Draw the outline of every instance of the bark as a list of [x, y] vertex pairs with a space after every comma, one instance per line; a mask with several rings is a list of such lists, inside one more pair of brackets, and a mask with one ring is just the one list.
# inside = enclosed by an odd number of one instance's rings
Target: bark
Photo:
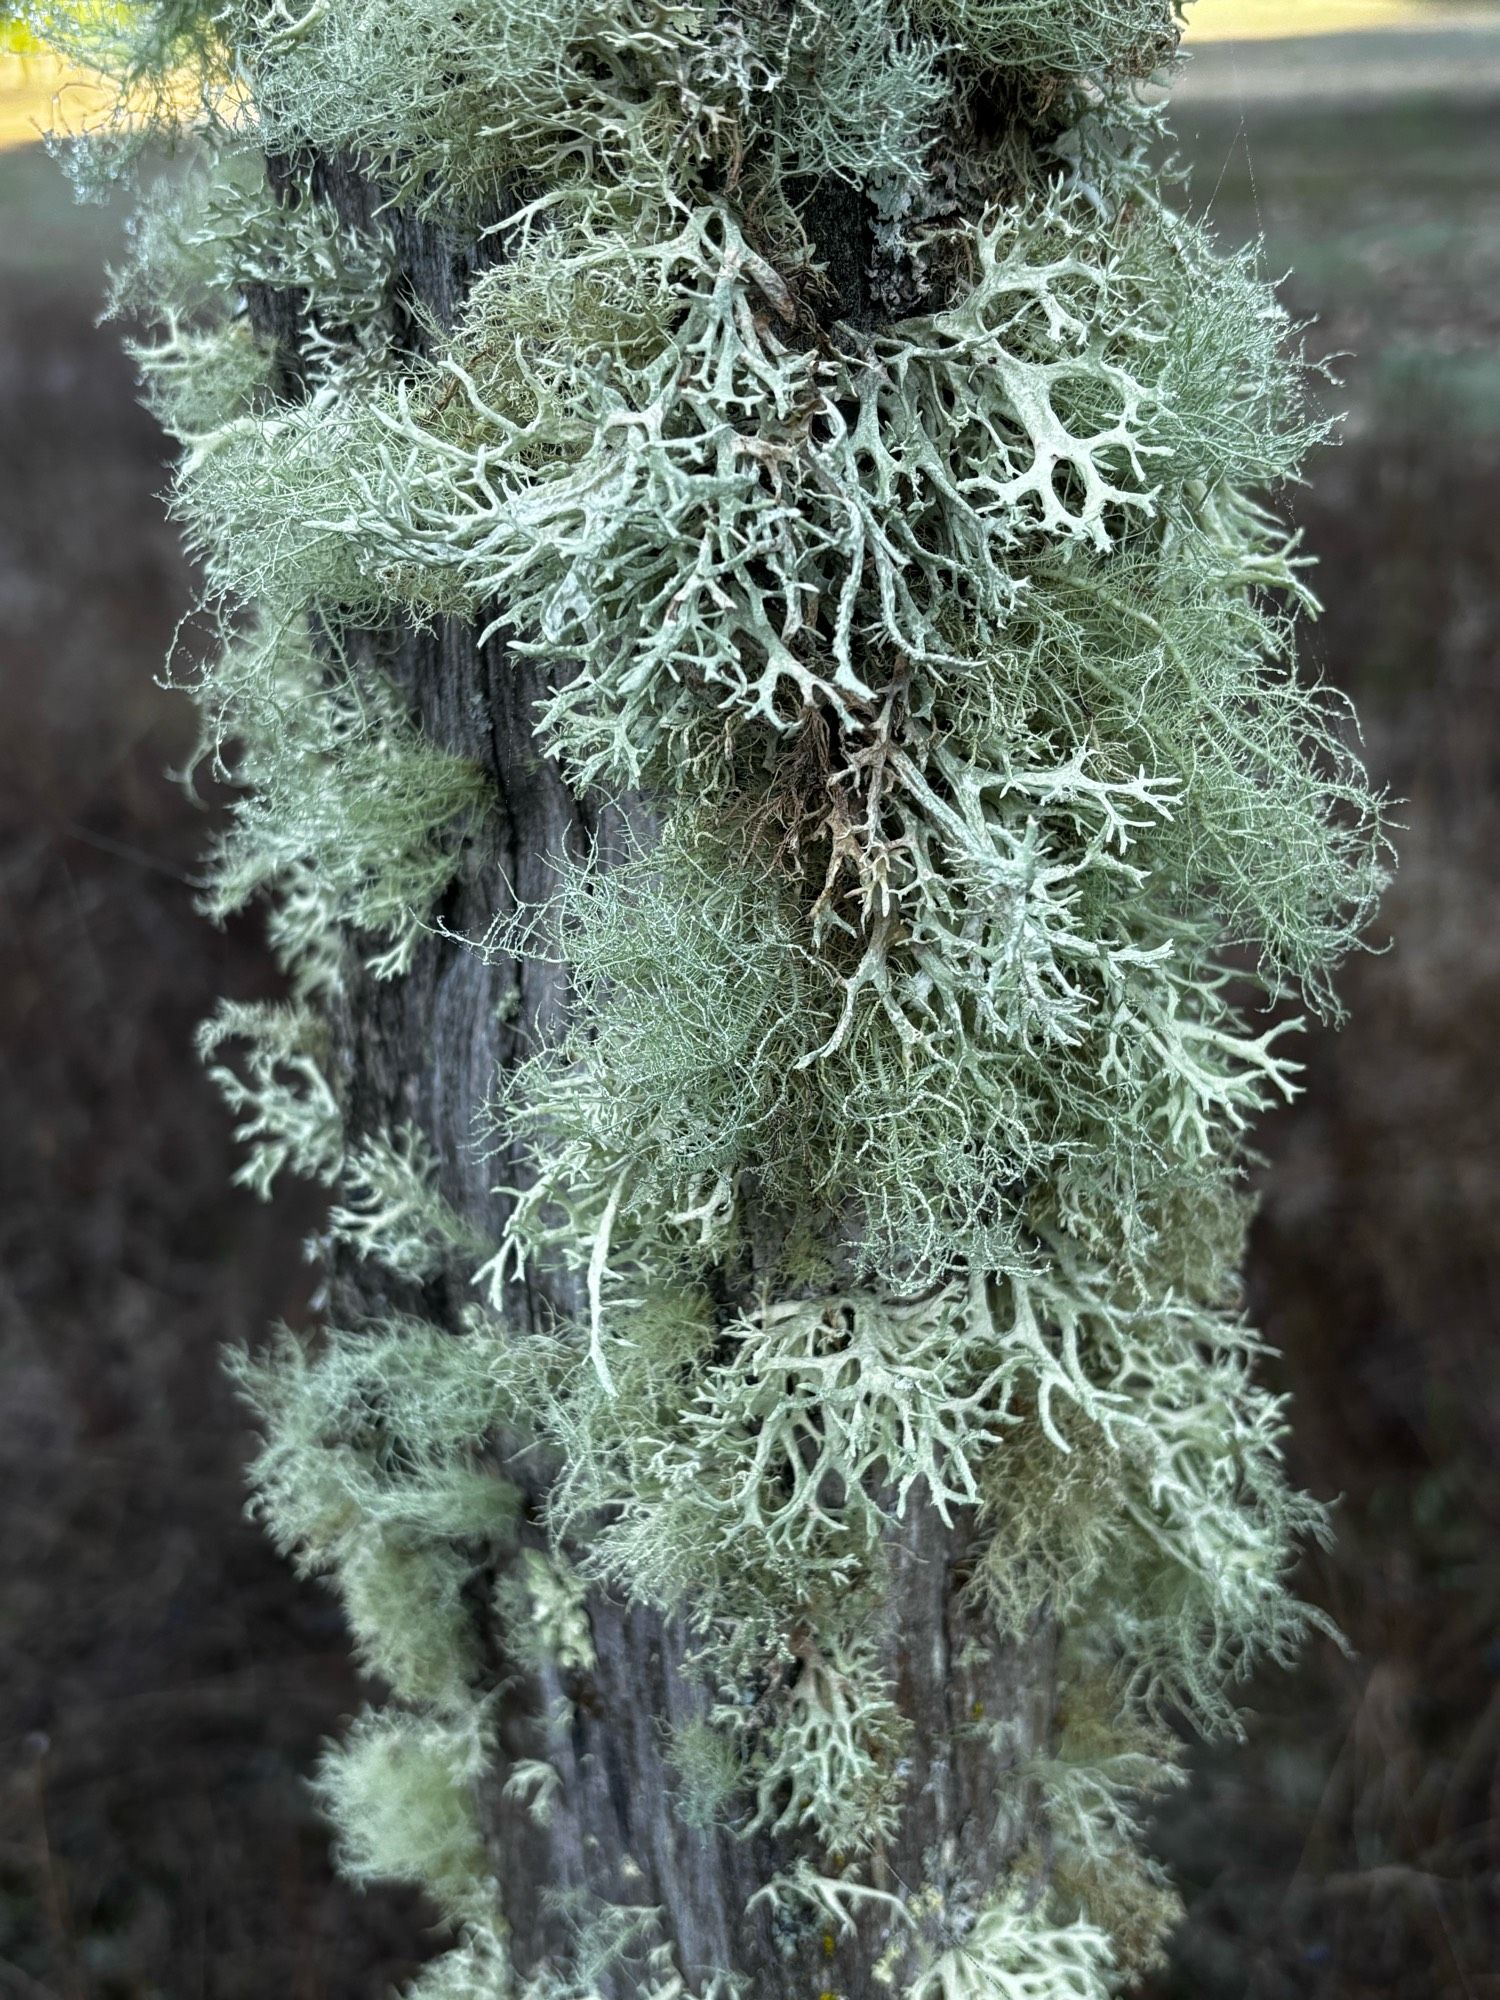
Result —
[[[690, 1641], [681, 1626], [596, 1593], [589, 1607], [598, 1667], [589, 1675], [525, 1675], [506, 1657], [503, 1632], [490, 1634], [493, 1681], [502, 1687], [499, 1758], [485, 1806], [516, 1967], [523, 1974], [553, 1955], [565, 1963], [573, 1933], [562, 1892], [581, 1891], [610, 1903], [656, 1907], [690, 1994], [723, 1969], [740, 1973], [744, 2000], [783, 2000], [790, 1993], [874, 2000], [891, 1992], [871, 1977], [883, 1946], [878, 1912], [849, 1939], [821, 1920], [796, 1924], [751, 1898], [770, 1877], [796, 1860], [798, 1843], [692, 1830], [678, 1814], [666, 1734], [707, 1704], [685, 1663]], [[1044, 1628], [1022, 1647], [984, 1650], [962, 1604], [968, 1537], [915, 1497], [891, 1542], [883, 1643], [912, 1733], [902, 1831], [872, 1873], [877, 1885], [899, 1895], [930, 1885], [973, 1904], [1034, 1834], [1026, 1799], [1003, 1782], [1008, 1769], [1048, 1739], [1054, 1698], [1052, 1633]], [[423, 944], [409, 977], [384, 985], [354, 970], [335, 1019], [336, 1077], [351, 1142], [411, 1122], [428, 1135], [442, 1164], [443, 1192], [461, 1212], [497, 1236], [515, 1161], [480, 1144], [475, 1124], [501, 1070], [519, 1060], [560, 1017], [567, 995], [556, 967], [490, 962], [436, 937]], [[440, 919], [453, 932], [477, 936], [507, 907], [548, 897], [558, 856], [618, 852], [642, 810], [574, 796], [532, 737], [533, 710], [546, 689], [542, 671], [452, 620], [435, 628], [352, 635], [399, 682], [430, 739], [475, 761], [493, 780], [496, 805], [470, 840]], [[331, 1308], [338, 1323], [403, 1310], [455, 1327], [474, 1294], [463, 1263], [420, 1289], [402, 1285], [368, 1263], [338, 1262], [331, 1275]], [[449, 323], [484, 255], [482, 246], [456, 244], [435, 227], [395, 217], [409, 299]], [[855, 197], [836, 189], [814, 211], [827, 253], [830, 317], [867, 318], [866, 223]], [[543, 1829], [503, 1788], [511, 1766], [533, 1757], [551, 1760], [562, 1779], [551, 1823]], [[369, 221], [372, 190], [346, 166], [323, 164], [320, 188], [348, 220]], [[516, 1311], [537, 1317], [574, 1304], [561, 1281], [517, 1291]], [[260, 315], [295, 356], [296, 301], [265, 299]], [[632, 2000], [638, 1973], [621, 1965], [601, 1985], [607, 2000]], [[573, 1719], [562, 1746], [547, 1724], [562, 1703]]]

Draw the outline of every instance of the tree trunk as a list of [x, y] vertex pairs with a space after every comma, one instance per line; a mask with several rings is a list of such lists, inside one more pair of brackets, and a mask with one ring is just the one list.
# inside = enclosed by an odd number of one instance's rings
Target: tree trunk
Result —
[[[501, 1693], [499, 1755], [483, 1810], [517, 1973], [571, 1960], [579, 1898], [655, 1911], [689, 1994], [709, 1996], [714, 1976], [733, 1968], [744, 2000], [783, 2000], [791, 1993], [871, 2000], [892, 1990], [872, 1976], [892, 1933], [877, 1900], [849, 1933], [831, 1917], [792, 1921], [755, 1893], [798, 1859], [799, 1843], [695, 1829], [681, 1817], [667, 1754], [667, 1731], [706, 1709], [706, 1694], [685, 1666], [691, 1643], [681, 1625], [595, 1591], [587, 1604], [597, 1665], [590, 1674], [528, 1673], [506, 1657], [503, 1631], [489, 1631], [490, 1676]], [[962, 1602], [970, 1531], [945, 1525], [917, 1488], [889, 1545], [890, 1580], [879, 1645], [911, 1734], [900, 1836], [867, 1870], [871, 1885], [895, 1896], [933, 1888], [973, 1905], [1035, 1834], [1029, 1794], [1005, 1775], [1048, 1743], [1055, 1703], [1054, 1634], [1046, 1624], [1021, 1646], [997, 1645]], [[352, 962], [334, 1017], [335, 1073], [349, 1144], [412, 1123], [433, 1142], [446, 1198], [490, 1239], [499, 1238], [516, 1161], [479, 1143], [475, 1123], [499, 1072], [519, 1061], [564, 1016], [566, 977], [548, 962], [487, 959], [437, 934], [423, 942], [409, 976], [383, 983]], [[493, 782], [496, 803], [472, 836], [439, 918], [446, 932], [477, 938], [510, 909], [547, 901], [559, 855], [613, 854], [645, 812], [574, 795], [535, 741], [532, 718], [548, 684], [542, 670], [456, 620], [435, 625], [345, 636], [395, 677], [427, 739], [474, 762]], [[415, 1288], [373, 1264], [334, 1251], [329, 1306], [338, 1325], [405, 1311], [456, 1329], [473, 1296], [471, 1268], [458, 1258], [439, 1279]], [[483, 245], [457, 243], [434, 227], [397, 215], [403, 275], [412, 297], [448, 325], [483, 260]], [[841, 283], [838, 317], [867, 319], [868, 241], [861, 204], [840, 189], [819, 205], [829, 269]], [[516, 1763], [546, 1758], [561, 1778], [549, 1823], [542, 1827], [505, 1785]], [[368, 225], [374, 204], [369, 184], [344, 165], [321, 166], [315, 181], [344, 219]], [[565, 1279], [551, 1279], [546, 1297], [518, 1285], [513, 1306], [526, 1322], [554, 1307], [578, 1310]], [[635, 2000], [641, 1965], [627, 1955], [599, 1975], [605, 2000]], [[262, 309], [285, 350], [295, 351], [295, 313], [283, 297]], [[564, 1741], [548, 1724], [561, 1702], [572, 1716]]]

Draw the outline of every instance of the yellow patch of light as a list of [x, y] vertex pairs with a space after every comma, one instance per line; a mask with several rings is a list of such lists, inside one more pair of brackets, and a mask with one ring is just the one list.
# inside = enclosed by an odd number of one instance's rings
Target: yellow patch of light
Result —
[[[118, 113], [118, 94], [114, 86], [80, 70], [48, 52], [25, 46], [20, 30], [7, 31], [0, 23], [0, 151], [36, 142], [49, 131], [81, 132]], [[167, 104], [187, 123], [201, 110], [202, 100], [198, 79], [185, 70], [172, 78], [165, 93], [153, 93], [149, 106], [143, 96], [140, 109], [158, 115]]]
[[1440, 26], [1443, 18], [1427, 0], [1193, 0], [1187, 11], [1187, 41], [1264, 39], [1388, 29]]
[[99, 115], [112, 100], [113, 91], [81, 77], [68, 65], [48, 54], [0, 50], [0, 151], [30, 143], [59, 124], [73, 127]]

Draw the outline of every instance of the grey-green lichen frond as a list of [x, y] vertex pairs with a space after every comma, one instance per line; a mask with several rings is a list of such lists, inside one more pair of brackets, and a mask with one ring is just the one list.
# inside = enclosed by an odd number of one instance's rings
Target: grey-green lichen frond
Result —
[[434, 747], [410, 721], [391, 687], [370, 672], [358, 677], [330, 644], [316, 649], [305, 630], [282, 628], [241, 634], [202, 676], [196, 691], [210, 721], [217, 772], [238, 787], [229, 827], [211, 858], [205, 908], [223, 919], [264, 893], [273, 899], [272, 936], [284, 965], [305, 990], [328, 977], [323, 945], [335, 930], [370, 936], [382, 946], [368, 961], [379, 978], [406, 972], [425, 920], [455, 874], [463, 825], [486, 802], [487, 786], [473, 766]]
[[[468, 1264], [479, 1290], [462, 1333], [399, 1318], [235, 1364], [265, 1434], [255, 1502], [280, 1546], [339, 1590], [364, 1661], [397, 1698], [330, 1752], [319, 1783], [351, 1874], [425, 1883], [460, 1935], [413, 1989], [424, 2000], [581, 2000], [632, 1981], [642, 2000], [732, 2000], [732, 1966], [692, 1991], [651, 1911], [599, 1903], [570, 1912], [572, 1951], [523, 1975], [509, 1964], [475, 1797], [495, 1736], [481, 1623], [498, 1623], [515, 1670], [575, 1688], [594, 1666], [590, 1595], [604, 1589], [688, 1619], [706, 1698], [667, 1746], [687, 1816], [775, 1844], [786, 1864], [759, 1892], [789, 1939], [844, 1938], [878, 1917], [876, 1979], [905, 2000], [1098, 2000], [1152, 1960], [1175, 1902], [1139, 1845], [1141, 1807], [1176, 1774], [1167, 1716], [1232, 1729], [1235, 1686], [1258, 1657], [1289, 1658], [1313, 1619], [1286, 1588], [1296, 1546], [1325, 1521], [1282, 1477], [1283, 1403], [1261, 1386], [1238, 1294], [1247, 1131], [1297, 1084], [1285, 1017], [1251, 1017], [1257, 997], [1335, 1011], [1331, 973], [1366, 923], [1382, 878], [1380, 825], [1337, 702], [1295, 672], [1292, 615], [1312, 606], [1296, 542], [1267, 506], [1310, 446], [1295, 336], [1257, 270], [1181, 215], [1150, 164], [1163, 120], [1136, 88], [1171, 65], [1177, 21], [1161, 0], [127, 0], [41, 12], [150, 119], [198, 105], [197, 161], [147, 204], [117, 290], [152, 403], [182, 448], [175, 494], [226, 642], [194, 675], [208, 766], [235, 796], [203, 893], [219, 917], [260, 900], [293, 989], [287, 1002], [226, 1005], [202, 1033], [263, 1193], [285, 1171], [332, 1190], [331, 1240], [413, 1288]], [[421, 734], [383, 666], [381, 632], [457, 613], [556, 671], [537, 737], [578, 784], [646, 793], [652, 839], [613, 865], [568, 864], [549, 906], [507, 913], [479, 948], [562, 960], [572, 1018], [497, 1084], [486, 1115], [520, 1173], [503, 1242], [485, 1243], [445, 1200], [431, 1138], [415, 1126], [347, 1136], [331, 1022], [354, 964], [406, 977], [490, 801], [479, 774]], [[910, 1723], [876, 1641], [892, 1525], [919, 1501], [978, 1536], [965, 1610], [996, 1645], [1055, 1619], [1063, 1684], [1053, 1739], [1016, 1762], [991, 1718], [1002, 1815], [1040, 1799], [1039, 1837], [1002, 1879], [883, 1883], [878, 1857], [905, 1814]], [[397, 245], [413, 220], [484, 236], [491, 252], [446, 328], [403, 297]], [[355, 227], [328, 206], [317, 162], [340, 154], [373, 178], [376, 218]], [[530, 1271], [575, 1280], [577, 1321], [517, 1321], [512, 1285]], [[540, 1826], [569, 1808], [559, 1771], [541, 1756], [513, 1768], [507, 1792]], [[493, 1470], [499, 1434], [528, 1492]]]

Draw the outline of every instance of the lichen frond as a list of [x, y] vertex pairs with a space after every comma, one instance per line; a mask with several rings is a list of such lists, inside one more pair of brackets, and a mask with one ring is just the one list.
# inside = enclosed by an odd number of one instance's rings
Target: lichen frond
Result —
[[420, 1281], [435, 1275], [449, 1258], [466, 1258], [471, 1264], [483, 1256], [485, 1238], [448, 1203], [437, 1186], [438, 1164], [430, 1143], [418, 1127], [407, 1123], [388, 1136], [380, 1132], [346, 1149], [338, 1202], [329, 1212], [326, 1226], [332, 1240], [351, 1247], [359, 1256], [379, 1262], [397, 1275]]
[[[1272, 1095], [1289, 1095], [1295, 1078], [1272, 1033], [1247, 1030], [1229, 1005], [1223, 975], [1174, 951], [1175, 915], [1152, 905], [1145, 869], [1110, 852], [1099, 822], [1120, 805], [1110, 788], [1066, 767], [1034, 782], [993, 781], [994, 810], [976, 788], [971, 821], [924, 781], [886, 881], [910, 869], [926, 895], [878, 914], [839, 957], [820, 948], [818, 915], [691, 823], [669, 827], [651, 857], [603, 875], [566, 876], [554, 920], [589, 1026], [523, 1066], [497, 1102], [495, 1118], [536, 1146], [540, 1170], [510, 1224], [517, 1255], [561, 1250], [586, 1268], [602, 1252], [608, 1269], [687, 1258], [734, 1243], [750, 1199], [817, 1217], [857, 1272], [908, 1271], [914, 1286], [966, 1259], [1003, 1267], [1026, 1255], [1022, 1236], [1038, 1215], [1029, 1187], [1046, 1186], [1049, 1212], [1077, 1234], [1125, 1223], [1130, 1240], [1144, 1240], [1169, 1189], [1195, 1182], [1210, 1197], [1222, 1147]], [[1044, 831], [1048, 804], [1084, 815], [1082, 859], [1068, 860]], [[1141, 791], [1127, 782], [1117, 798], [1139, 813]], [[1146, 789], [1149, 818], [1161, 818], [1165, 794]], [[1108, 897], [1119, 918], [1100, 926]]]
[[342, 1740], [327, 1748], [315, 1783], [319, 1802], [334, 1825], [341, 1865], [356, 1882], [394, 1881], [418, 1884], [430, 1893], [445, 1915], [456, 1920], [484, 1919], [493, 1905], [493, 1884], [473, 1790], [489, 1764], [489, 1726], [482, 1717], [451, 1723], [393, 1710], [364, 1710]]
[[838, 1633], [829, 1629], [816, 1640], [801, 1635], [753, 1705], [739, 1700], [719, 1704], [712, 1720], [742, 1748], [741, 1784], [749, 1791], [750, 1805], [742, 1832], [794, 1838], [811, 1834], [822, 1850], [855, 1858], [891, 1839], [898, 1823], [904, 1781], [900, 1758], [910, 1732], [870, 1643], [858, 1633]]
[[495, 1606], [509, 1655], [534, 1671], [547, 1665], [567, 1674], [589, 1673], [596, 1667], [596, 1657], [587, 1608], [587, 1585], [564, 1556], [530, 1548], [522, 1550], [519, 1565], [501, 1578], [495, 1590]]
[[330, 1576], [338, 1590], [364, 1665], [403, 1698], [442, 1714], [461, 1715], [473, 1707], [480, 1660], [477, 1629], [464, 1592], [480, 1563], [512, 1537], [519, 1500], [515, 1488], [483, 1460], [482, 1449], [504, 1406], [495, 1355], [481, 1339], [449, 1336], [434, 1328], [399, 1323], [361, 1335], [330, 1334], [315, 1357], [289, 1334], [260, 1356], [234, 1355], [232, 1374], [265, 1433], [251, 1470], [257, 1510], [279, 1546], [307, 1573]]
[[[235, 1134], [247, 1155], [235, 1178], [266, 1199], [280, 1173], [289, 1172], [308, 1180], [329, 1183], [336, 1177], [343, 1158], [343, 1117], [326, 1075], [327, 1038], [325, 1022], [306, 1005], [263, 1002], [223, 1002], [198, 1031], [197, 1046], [235, 1121]], [[238, 1045], [241, 1066], [233, 1068], [223, 1054], [226, 1044]]]
[[[873, 1976], [909, 2000], [1097, 2000], [1150, 1963], [1174, 1902], [1139, 1847], [1140, 1807], [1176, 1770], [1162, 1717], [1232, 1729], [1235, 1687], [1257, 1657], [1287, 1658], [1315, 1620], [1287, 1589], [1294, 1546], [1327, 1524], [1283, 1477], [1283, 1402], [1261, 1386], [1237, 1294], [1249, 1126], [1297, 1085], [1279, 998], [1336, 1013], [1332, 972], [1365, 926], [1383, 877], [1382, 827], [1338, 703], [1294, 672], [1292, 617], [1314, 608], [1297, 542], [1267, 506], [1314, 440], [1296, 335], [1255, 267], [1174, 211], [1155, 164], [1164, 118], [1138, 86], [1171, 67], [1177, 18], [1168, 0], [824, 0], [704, 7], [681, 0], [133, 0], [105, 9], [40, 6], [123, 90], [100, 157], [118, 160], [132, 118], [176, 119], [180, 61], [202, 146], [195, 171], [151, 198], [116, 303], [154, 322], [136, 349], [151, 401], [183, 447], [174, 490], [224, 642], [193, 678], [209, 769], [236, 794], [204, 892], [218, 917], [261, 901], [293, 998], [222, 1008], [201, 1034], [262, 1194], [287, 1170], [334, 1191], [326, 1242], [438, 1297], [471, 1268], [485, 1298], [460, 1335], [403, 1319], [235, 1365], [263, 1431], [254, 1502], [283, 1549], [337, 1588], [363, 1660], [410, 1709], [363, 1716], [319, 1780], [351, 1874], [426, 1883], [461, 1937], [417, 1982], [420, 2000], [688, 2000], [659, 1913], [578, 1895], [557, 1905], [566, 1948], [519, 1975], [509, 1965], [472, 1790], [493, 1748], [483, 1619], [513, 1672], [583, 1699], [603, 1592], [684, 1620], [701, 1689], [671, 1751], [692, 1813], [777, 1854], [759, 1902], [844, 1944], [880, 1931]], [[644, 794], [635, 849], [559, 861], [553, 901], [500, 917], [481, 950], [555, 959], [568, 1010], [498, 1083], [486, 1116], [508, 1181], [498, 1245], [444, 1200], [445, 1164], [417, 1124], [346, 1130], [332, 1030], [357, 992], [352, 953], [390, 981], [454, 941], [443, 899], [476, 890], [487, 782], [428, 736], [380, 665], [388, 637], [453, 613], [548, 671], [536, 742], [579, 785]], [[1056, 1621], [1061, 1697], [1052, 1741], [1017, 1746], [1011, 1717], [973, 1730], [999, 1775], [991, 1850], [1030, 1809], [1047, 1850], [985, 1880], [935, 1850], [927, 1886], [879, 1886], [873, 1858], [902, 1836], [908, 1723], [881, 1633], [896, 1526], [919, 1504], [969, 1541], [964, 1617], [997, 1646]], [[400, 251], [466, 239], [441, 316], [407, 295]], [[571, 1810], [554, 1765], [517, 1761], [509, 1792], [538, 1826]], [[324, 198], [352, 164], [370, 177], [372, 221], [346, 222]], [[491, 1460], [502, 1434], [527, 1503]]]
[[130, 175], [149, 148], [173, 145], [186, 128], [233, 132], [243, 119], [244, 105], [235, 87], [233, 58], [218, 0], [25, 0], [19, 9], [37, 38], [106, 86], [101, 109], [90, 108], [86, 124], [70, 125], [72, 110], [65, 92], [58, 102], [59, 129], [51, 138], [62, 147], [77, 188], [86, 199], [104, 195], [111, 184]]
[[[394, 248], [388, 233], [348, 227], [306, 183], [287, 177], [273, 189], [258, 148], [227, 143], [202, 150], [192, 169], [155, 187], [134, 222], [130, 255], [112, 279], [111, 312], [155, 324], [152, 336], [130, 343], [154, 412], [189, 454], [207, 449], [218, 428], [268, 404], [291, 366], [305, 392], [327, 391], [333, 381], [374, 380], [391, 359], [392, 325], [386, 306], [394, 284]], [[251, 299], [270, 293], [296, 299], [301, 339], [296, 357], [279, 353], [252, 321]]]
[[1102, 2000], [1112, 1989], [1113, 1951], [1105, 1934], [1085, 1921], [1061, 1923], [1049, 1920], [1046, 1910], [1018, 1883], [1000, 1898], [978, 1909], [931, 1886], [917, 1891], [900, 1905], [904, 1922], [875, 1972], [877, 1983], [899, 1989], [903, 2000]]
[[1057, 77], [1150, 76], [1163, 68], [1176, 53], [1179, 9], [1172, 0], [918, 0], [917, 14], [938, 26], [974, 67], [1028, 72]]
[[396, 9], [373, 0], [310, 8], [294, 23], [282, 10], [238, 0], [230, 12], [270, 140], [289, 151], [311, 140], [358, 155], [402, 203], [466, 216], [492, 214], [516, 180], [547, 186], [621, 185], [638, 199], [665, 192], [676, 178], [719, 170], [753, 187], [761, 205], [786, 199], [775, 184], [792, 168], [865, 182], [912, 176], [946, 91], [932, 44], [874, 0], [835, 0], [785, 11], [753, 4], [731, 14], [660, 0], [602, 6], [595, 0], [467, 0], [459, 7], [409, 0]]
[[342, 931], [368, 935], [382, 947], [367, 960], [378, 977], [394, 978], [408, 970], [427, 918], [457, 871], [464, 825], [482, 808], [490, 789], [474, 766], [433, 746], [408, 719], [392, 688], [371, 674], [359, 675], [333, 648], [316, 649], [307, 628], [294, 624], [251, 628], [203, 671], [196, 687], [219, 773], [240, 788], [227, 831], [214, 846], [204, 907], [219, 921], [265, 894], [274, 899], [271, 935], [287, 968], [304, 988], [329, 983], [329, 943]]

